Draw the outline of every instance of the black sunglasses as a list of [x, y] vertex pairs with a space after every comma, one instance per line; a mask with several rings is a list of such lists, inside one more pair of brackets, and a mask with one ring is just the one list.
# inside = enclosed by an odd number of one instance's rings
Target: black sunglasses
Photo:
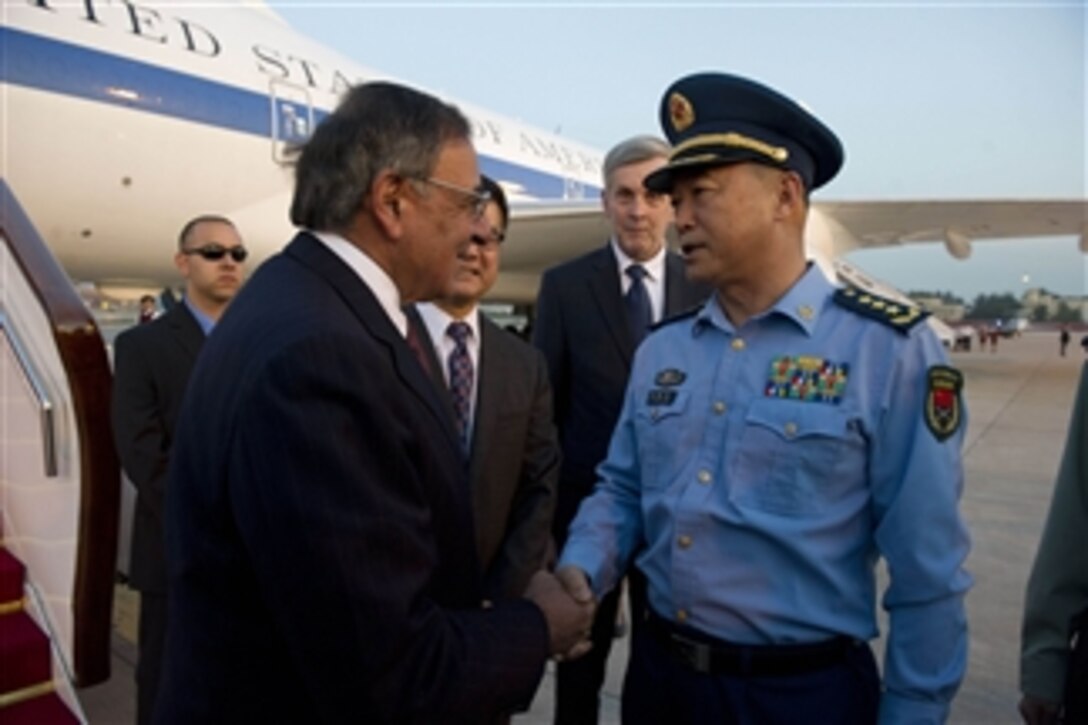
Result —
[[234, 262], [239, 263], [244, 262], [248, 255], [248, 252], [244, 246], [236, 246], [228, 248], [218, 244], [209, 244], [202, 247], [182, 250], [184, 255], [199, 255], [204, 259], [210, 261], [217, 261], [222, 259], [225, 255], [229, 254]]

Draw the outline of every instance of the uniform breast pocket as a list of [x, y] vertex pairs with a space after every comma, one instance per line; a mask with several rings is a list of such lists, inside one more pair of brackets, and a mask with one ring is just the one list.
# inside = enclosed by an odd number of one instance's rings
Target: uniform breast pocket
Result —
[[788, 516], [813, 515], [825, 511], [852, 494], [858, 494], [862, 486], [865, 467], [865, 445], [857, 424], [844, 410], [824, 404], [759, 398], [748, 410], [738, 448], [732, 457], [730, 481], [730, 497], [738, 506]]
[[675, 478], [686, 459], [694, 450], [694, 445], [689, 439], [697, 425], [692, 419], [693, 411], [689, 410], [690, 396], [689, 391], [666, 389], [648, 389], [641, 392], [635, 421], [638, 437], [638, 453], [642, 475], [642, 487], [648, 489], [663, 489]]

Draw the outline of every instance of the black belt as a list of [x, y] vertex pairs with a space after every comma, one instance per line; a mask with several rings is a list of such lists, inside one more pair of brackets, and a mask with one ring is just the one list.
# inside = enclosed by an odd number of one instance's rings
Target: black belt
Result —
[[743, 645], [730, 643], [701, 641], [681, 631], [653, 612], [649, 612], [646, 622], [646, 630], [684, 665], [698, 672], [736, 676], [770, 677], [795, 675], [827, 668], [845, 661], [849, 653], [864, 643], [848, 637], [842, 636], [812, 644], [782, 645]]

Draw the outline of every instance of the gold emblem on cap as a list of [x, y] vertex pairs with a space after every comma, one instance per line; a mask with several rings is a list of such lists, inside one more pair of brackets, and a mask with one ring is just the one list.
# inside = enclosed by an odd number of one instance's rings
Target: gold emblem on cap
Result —
[[684, 96], [677, 92], [673, 92], [670, 96], [668, 102], [670, 119], [675, 131], [681, 132], [691, 126], [695, 120], [695, 116], [694, 109], [690, 101]]

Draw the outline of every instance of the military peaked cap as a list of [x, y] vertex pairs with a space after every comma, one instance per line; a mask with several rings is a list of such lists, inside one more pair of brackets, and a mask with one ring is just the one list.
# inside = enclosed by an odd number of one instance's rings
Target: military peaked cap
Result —
[[820, 187], [836, 175], [844, 161], [843, 147], [834, 133], [800, 104], [772, 89], [757, 82], [730, 74], [707, 72], [684, 77], [671, 85], [662, 99], [660, 113], [661, 126], [673, 148], [668, 164], [648, 176], [643, 183], [649, 190], [670, 192], [677, 172], [740, 162], [753, 162], [798, 172], [808, 190]]

